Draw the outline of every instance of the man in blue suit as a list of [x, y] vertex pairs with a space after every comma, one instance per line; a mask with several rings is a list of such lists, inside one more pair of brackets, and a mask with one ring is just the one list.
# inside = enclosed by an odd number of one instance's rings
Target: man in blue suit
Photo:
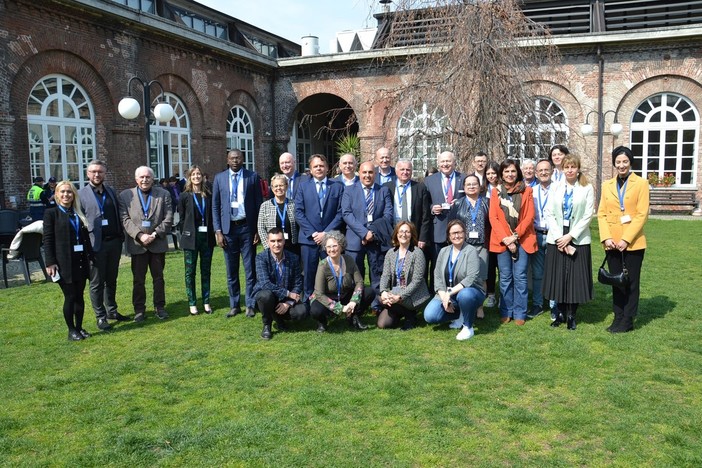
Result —
[[299, 185], [306, 176], [304, 174], [300, 174], [296, 169], [297, 163], [295, 156], [288, 152], [280, 154], [279, 161], [279, 167], [282, 174], [285, 175], [288, 180], [287, 198], [293, 201], [298, 190]]
[[[382, 273], [385, 253], [390, 247], [390, 239], [394, 223], [393, 204], [389, 189], [376, 183], [376, 172], [373, 162], [368, 161], [361, 164], [359, 171], [360, 182], [345, 188], [342, 200], [342, 213], [343, 219], [347, 226], [346, 238], [347, 242], [347, 253], [354, 258], [361, 274], [365, 276], [365, 265], [364, 261], [367, 255], [370, 268], [371, 286], [376, 290], [378, 298], [380, 278]], [[374, 301], [371, 307], [379, 312], [380, 307], [378, 301]]]
[[377, 168], [377, 173], [375, 183], [379, 185], [383, 185], [388, 182], [394, 182], [396, 179], [395, 169], [390, 165], [391, 161], [390, 152], [388, 148], [382, 147], [376, 151], [375, 158], [375, 164]]
[[326, 158], [320, 154], [311, 155], [309, 163], [311, 177], [307, 178], [301, 182], [295, 198], [295, 216], [300, 230], [298, 240], [301, 245], [301, 254], [305, 278], [304, 285], [304, 300], [306, 301], [313, 292], [316, 272], [323, 251], [320, 246], [327, 231], [340, 229], [342, 223], [341, 208], [341, 201], [344, 190], [343, 184], [327, 177], [328, 165]]
[[215, 175], [213, 189], [213, 221], [217, 244], [224, 249], [230, 304], [230, 310], [226, 317], [232, 317], [240, 313], [239, 255], [243, 258], [246, 280], [246, 290], [245, 294], [246, 314], [249, 318], [254, 316], [255, 301], [252, 295], [255, 279], [255, 245], [259, 241], [257, 232], [258, 212], [263, 199], [260, 179], [257, 174], [242, 167], [244, 159], [243, 153], [237, 149], [229, 151], [227, 158], [229, 169]]

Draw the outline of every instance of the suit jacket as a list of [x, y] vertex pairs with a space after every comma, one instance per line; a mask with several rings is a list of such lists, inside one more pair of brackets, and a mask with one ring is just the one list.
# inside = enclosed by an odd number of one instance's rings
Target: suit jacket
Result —
[[[153, 186], [151, 190], [151, 200], [147, 218], [145, 218], [138, 193], [139, 187], [124, 190], [120, 194], [120, 214], [124, 230], [130, 238], [126, 240], [128, 254], [142, 254], [148, 251], [154, 253], [165, 253], [168, 248], [167, 235], [171, 233], [173, 219], [172, 202], [169, 192], [161, 187]], [[150, 234], [155, 232], [157, 235], [153, 242], [146, 247], [135, 239], [140, 232]], [[141, 222], [147, 219], [151, 222], [151, 227], [143, 227]]]
[[[643, 229], [648, 218], [649, 208], [649, 187], [648, 182], [632, 172], [629, 176], [624, 197], [624, 213], [620, 208], [616, 177], [604, 182], [598, 211], [598, 220], [600, 237], [601, 241], [611, 239], [616, 242], [623, 239], [629, 243], [628, 250], [638, 250], [645, 249], [647, 245]], [[631, 216], [631, 223], [621, 224], [621, 217], [625, 214]]]
[[[439, 205], [445, 203], [446, 199], [444, 189], [444, 176], [440, 171], [426, 178], [424, 181], [430, 200], [430, 211], [432, 205]], [[449, 210], [443, 210], [438, 216], [432, 215], [433, 225], [433, 241], [436, 243], [442, 243], [447, 242], [446, 231], [448, 220]], [[463, 186], [465, 175], [455, 170], [455, 175], [453, 179], [453, 187], [454, 201], [464, 196]]]
[[[99, 252], [101, 248], [102, 236], [102, 217], [100, 207], [94, 194], [93, 188], [90, 184], [86, 184], [78, 193], [82, 208], [88, 223], [88, 230], [90, 234], [90, 238], [94, 252]], [[119, 221], [120, 217], [120, 205], [118, 196], [113, 188], [103, 184], [104, 193], [108, 196], [117, 210], [116, 216]], [[118, 222], [117, 227], [120, 239], [124, 240], [124, 234], [122, 225]]]
[[[388, 182], [393, 182], [397, 179], [396, 173], [394, 167], [390, 166], [390, 171], [389, 175], [390, 179]], [[375, 184], [382, 185], [384, 184], [381, 181], [381, 176], [379, 167], [376, 167], [377, 172], [376, 175]]]
[[[75, 232], [68, 215], [62, 212], [58, 207], [54, 206], [45, 210], [43, 222], [43, 248], [44, 258], [46, 266], [58, 265], [60, 276], [65, 283], [73, 283], [72, 273], [74, 266], [73, 246], [75, 242]], [[94, 257], [88, 231], [85, 225], [78, 218], [80, 223], [79, 242], [83, 247], [83, 252], [79, 257], [87, 273], [89, 262]]]
[[[347, 226], [346, 238], [347, 244], [346, 249], [350, 251], [359, 251], [363, 249], [362, 240], [371, 229], [375, 233], [384, 229], [379, 226], [372, 226], [376, 224], [385, 223], [385, 232], [388, 226], [394, 226], [394, 213], [392, 200], [388, 187], [373, 184], [373, 223], [368, 223], [365, 201], [365, 191], [361, 182], [345, 188], [342, 199], [342, 217]], [[387, 250], [391, 247], [389, 243], [381, 242], [381, 250]], [[376, 237], [376, 242], [382, 240]]]
[[[230, 211], [230, 170], [228, 169], [215, 175], [213, 189], [213, 225], [215, 231], [220, 231], [225, 235], [229, 233], [231, 220]], [[261, 179], [256, 173], [244, 168], [242, 170], [242, 181], [238, 182], [244, 184], [243, 190], [244, 198], [244, 208], [246, 215], [246, 224], [252, 236], [257, 233], [258, 211], [263, 200], [263, 196], [261, 188]]]
[[[464, 244], [461, 249], [461, 253], [455, 266], [453, 285], [462, 284], [464, 288], [473, 287], [484, 292], [483, 284], [486, 278], [481, 277], [480, 272], [480, 259], [476, 248], [469, 244]], [[449, 245], [441, 249], [438, 255], [434, 272], [434, 286], [435, 292], [447, 290], [448, 286], [446, 282], [445, 273], [453, 247], [450, 243]]]
[[[181, 192], [178, 207], [177, 206], [180, 220], [179, 224], [181, 235], [180, 245], [183, 250], [196, 250], [197, 236], [199, 226], [195, 222], [195, 210], [198, 210], [195, 203], [192, 192]], [[205, 221], [207, 228], [207, 234], [208, 246], [212, 248], [216, 245], [213, 225], [212, 206], [212, 196], [203, 199], [205, 202]]]
[[[573, 188], [573, 203], [569, 229], [569, 233], [573, 238], [572, 242], [576, 245], [584, 245], [591, 244], [590, 223], [594, 214], [594, 191], [592, 185], [581, 186], [577, 181]], [[548, 225], [547, 242], [550, 244], [555, 244], [557, 239], [563, 236], [563, 202], [567, 184], [563, 183], [556, 185], [550, 194], [548, 202], [544, 210], [544, 216]]]
[[[275, 199], [274, 198], [261, 204], [258, 219], [257, 231], [262, 244], [264, 248], [268, 248], [267, 239], [268, 231], [272, 228], [276, 227], [278, 215]], [[290, 241], [291, 244], [298, 244], [298, 228], [295, 216], [295, 203], [289, 199], [287, 201], [287, 211], [286, 215], [291, 227], [292, 235]]]
[[[515, 230], [518, 236], [518, 242], [528, 254], [536, 252], [537, 248], [537, 242], [535, 230], [533, 224], [535, 207], [534, 207], [532, 187], [526, 187], [522, 195], [519, 211], [518, 223]], [[491, 229], [489, 245], [489, 251], [495, 253], [500, 253], [504, 252], [508, 249], [502, 242], [503, 239], [512, 235], [512, 232], [502, 209], [499, 196], [498, 189], [492, 189], [490, 201], [489, 214]]]
[[[402, 268], [401, 275], [405, 278], [406, 286], [400, 287], [401, 305], [412, 310], [417, 310], [428, 301], [431, 297], [424, 278], [426, 263], [423, 251], [414, 245], [407, 252]], [[398, 256], [398, 248], [396, 247], [388, 251], [385, 257], [379, 288], [380, 292], [392, 292], [393, 286], [397, 286], [396, 269], [396, 263]]]
[[[408, 207], [410, 220], [415, 226], [418, 232], [418, 240], [422, 242], [431, 242], [432, 238], [431, 235], [432, 223], [430, 199], [426, 187], [423, 183], [412, 180], [409, 180], [410, 188], [411, 206]], [[383, 185], [389, 189], [393, 208], [395, 208], [395, 192], [397, 188], [397, 181], [392, 181]], [[393, 221], [401, 215], [393, 210]]]
[[301, 182], [295, 198], [295, 218], [299, 228], [299, 235], [298, 240], [300, 244], [317, 245], [311, 236], [315, 232], [326, 232], [340, 228], [342, 224], [341, 202], [344, 189], [343, 184], [331, 178], [327, 178], [325, 200], [320, 217], [320, 206], [316, 182], [312, 176]]
[[[339, 181], [340, 182], [346, 187], [345, 181], [342, 174], [341, 176], [341, 174], [334, 178], [334, 179]], [[354, 184], [359, 181], [359, 176], [354, 176], [353, 182]], [[353, 185], [352, 183], [351, 185]]]
[[286, 251], [284, 253], [282, 283], [278, 285], [277, 274], [277, 268], [275, 260], [270, 252], [270, 249], [266, 248], [256, 256], [256, 276], [257, 280], [251, 294], [253, 298], [261, 290], [269, 290], [281, 301], [286, 300], [289, 291], [298, 294], [302, 294], [303, 284], [303, 277], [301, 273], [301, 261], [299, 256], [292, 252]]

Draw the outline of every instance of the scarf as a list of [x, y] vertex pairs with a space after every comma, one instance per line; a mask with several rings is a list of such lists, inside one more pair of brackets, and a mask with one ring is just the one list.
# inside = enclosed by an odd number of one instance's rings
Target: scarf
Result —
[[520, 181], [508, 192], [504, 185], [498, 186], [498, 193], [500, 201], [500, 205], [509, 226], [512, 232], [515, 232], [519, 219], [519, 209], [521, 206], [521, 202], [522, 194], [525, 190], [526, 186], [523, 181]]

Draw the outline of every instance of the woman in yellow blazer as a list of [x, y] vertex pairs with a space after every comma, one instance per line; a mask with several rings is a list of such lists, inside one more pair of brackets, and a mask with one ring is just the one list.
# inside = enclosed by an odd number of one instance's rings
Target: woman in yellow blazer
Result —
[[631, 172], [633, 157], [632, 151], [628, 147], [620, 146], [613, 150], [612, 155], [617, 176], [603, 183], [598, 213], [598, 221], [601, 241], [606, 252], [610, 272], [617, 273], [622, 271], [622, 260], [627, 266], [629, 277], [629, 286], [624, 290], [613, 286], [613, 299], [614, 321], [607, 330], [613, 333], [627, 332], [633, 330], [633, 321], [638, 309], [640, 276], [646, 245], [646, 240], [643, 229], [648, 218], [649, 206], [649, 186], [647, 181]]

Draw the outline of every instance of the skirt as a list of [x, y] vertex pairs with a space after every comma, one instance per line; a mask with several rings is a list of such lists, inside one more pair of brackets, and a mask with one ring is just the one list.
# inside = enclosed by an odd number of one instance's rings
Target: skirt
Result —
[[542, 286], [544, 298], [566, 304], [583, 304], [593, 299], [593, 287], [591, 253], [591, 248], [589, 244], [575, 246], [577, 252], [572, 257], [560, 252], [554, 244], [549, 244], [546, 250], [546, 255], [544, 265], [544, 274]]

